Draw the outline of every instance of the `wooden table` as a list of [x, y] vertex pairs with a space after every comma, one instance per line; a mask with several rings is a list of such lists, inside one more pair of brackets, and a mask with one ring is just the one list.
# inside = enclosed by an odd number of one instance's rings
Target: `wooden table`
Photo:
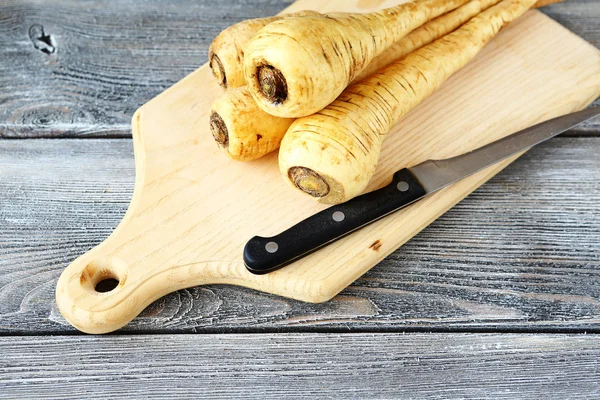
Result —
[[[148, 1], [4, 0], [0, 5], [0, 210], [0, 398], [105, 398], [110, 395], [135, 398], [280, 398], [284, 395], [301, 398], [446, 398], [484, 397], [501, 398], [598, 398], [600, 389], [600, 119], [532, 150], [327, 304], [307, 304], [238, 287], [206, 286], [176, 292], [154, 303], [122, 331], [107, 336], [83, 336], [66, 323], [55, 306], [54, 289], [59, 273], [76, 257], [102, 241], [122, 219], [132, 193], [135, 172], [129, 118], [138, 107], [205, 62], [209, 42], [223, 28], [242, 19], [273, 14], [290, 4], [291, 0]], [[600, 4], [595, 0], [569, 0], [543, 11], [592, 43], [600, 47]]]

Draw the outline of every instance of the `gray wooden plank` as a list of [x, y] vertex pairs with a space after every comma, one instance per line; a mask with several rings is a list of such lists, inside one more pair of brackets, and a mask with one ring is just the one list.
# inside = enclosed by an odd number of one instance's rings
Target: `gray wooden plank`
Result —
[[386, 334], [147, 335], [94, 337], [90, 336], [28, 337], [0, 338], [0, 398], [56, 398], [67, 399], [144, 398], [151, 399], [174, 398], [189, 399], [206, 398], [241, 399], [319, 398], [354, 399], [425, 398], [430, 399], [446, 398], [541, 399], [554, 398], [591, 399], [600, 396], [599, 345], [596, 335], [452, 334]]
[[[477, 330], [494, 331], [600, 331], [600, 138], [558, 138], [536, 148], [469, 197], [331, 301], [323, 304], [308, 304], [237, 287], [212, 285], [179, 291], [155, 302], [125, 328], [126, 332], [214, 332], [319, 331]], [[131, 140], [68, 140], [0, 141], [0, 250], [0, 331], [7, 333], [48, 333], [74, 331], [61, 317], [54, 303], [54, 287], [59, 274], [69, 262], [107, 237], [122, 218], [133, 190], [134, 172]]]
[[[0, 88], [0, 137], [130, 137], [130, 117], [136, 109], [206, 61], [207, 46], [220, 30], [243, 19], [276, 14], [293, 0], [231, 0], [215, 2], [208, 0], [143, 1], [125, 0], [117, 2], [97, 1], [54, 0], [47, 2], [32, 0], [6, 0], [0, 3]], [[600, 4], [595, 0], [569, 0], [563, 4], [550, 6], [544, 11], [600, 48]], [[600, 123], [586, 125], [577, 130], [577, 135], [600, 133]]]
[[565, 0], [564, 2], [551, 5], [541, 9], [544, 13], [560, 23], [576, 34], [584, 38], [597, 47], [600, 47], [600, 21], [598, 20], [600, 15], [600, 3], [596, 0]]

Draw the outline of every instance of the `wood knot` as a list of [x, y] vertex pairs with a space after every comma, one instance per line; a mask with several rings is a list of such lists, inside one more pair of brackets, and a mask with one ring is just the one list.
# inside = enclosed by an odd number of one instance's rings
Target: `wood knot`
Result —
[[379, 251], [382, 245], [382, 243], [381, 239], [379, 239], [377, 240], [369, 246], [369, 248], [375, 251]]
[[35, 48], [49, 55], [54, 53], [56, 50], [56, 44], [53, 37], [50, 35], [45, 33], [43, 26], [39, 24], [33, 24], [29, 29], [29, 37], [33, 44]]

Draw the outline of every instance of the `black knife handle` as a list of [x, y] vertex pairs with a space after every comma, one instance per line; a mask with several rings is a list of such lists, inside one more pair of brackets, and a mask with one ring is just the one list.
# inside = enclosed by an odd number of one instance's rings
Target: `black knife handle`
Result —
[[245, 247], [243, 256], [245, 265], [249, 271], [255, 274], [263, 274], [277, 270], [387, 215], [408, 205], [424, 196], [426, 192], [418, 181], [407, 168], [394, 173], [392, 183], [382, 188], [355, 198], [347, 202], [334, 206], [315, 214], [276, 236], [268, 238], [256, 236], [249, 240]]

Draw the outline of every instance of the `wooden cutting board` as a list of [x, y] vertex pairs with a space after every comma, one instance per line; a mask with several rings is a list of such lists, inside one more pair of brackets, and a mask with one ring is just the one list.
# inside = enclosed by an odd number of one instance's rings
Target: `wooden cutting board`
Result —
[[[244, 243], [254, 235], [271, 236], [325, 207], [287, 187], [279, 175], [276, 154], [252, 163], [233, 162], [220, 153], [211, 136], [208, 121], [210, 103], [222, 92], [205, 65], [141, 107], [134, 115], [132, 125], [137, 176], [132, 201], [122, 222], [110, 237], [67, 267], [58, 281], [56, 295], [58, 305], [65, 318], [78, 329], [90, 333], [110, 332], [125, 325], [153, 301], [170, 292], [193, 286], [218, 283], [238, 285], [310, 302], [323, 302], [331, 298], [510, 163], [514, 158], [489, 168], [274, 273], [258, 276], [247, 273], [242, 261]], [[531, 11], [500, 34], [479, 56], [400, 122], [388, 136], [376, 175], [367, 190], [372, 190], [388, 182], [394, 171], [433, 158], [444, 158], [464, 152], [541, 121], [584, 108], [600, 94], [600, 51], [537, 11]], [[300, 0], [287, 10], [348, 11], [367, 12], [397, 4], [402, 1], [362, 0]], [[97, 283], [110, 278], [120, 281], [114, 290], [102, 293], [95, 290]]]

